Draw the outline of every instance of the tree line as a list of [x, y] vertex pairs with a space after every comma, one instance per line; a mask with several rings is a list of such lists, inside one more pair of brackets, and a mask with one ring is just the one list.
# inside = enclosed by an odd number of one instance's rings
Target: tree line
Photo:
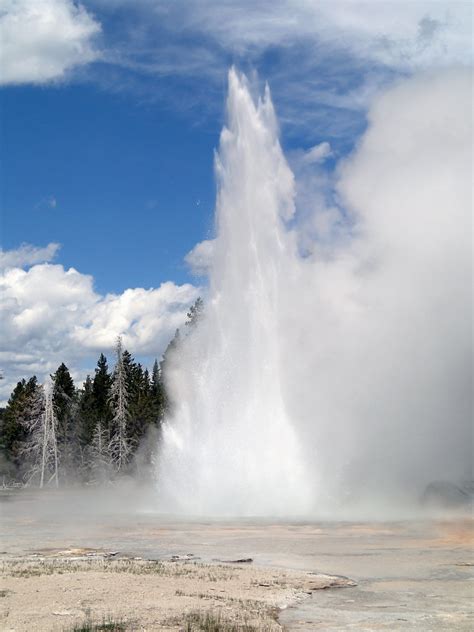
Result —
[[[148, 476], [155, 451], [160, 439], [163, 420], [171, 405], [165, 386], [167, 362], [179, 345], [180, 333], [178, 329], [159, 363], [156, 359], [150, 372], [132, 357], [119, 336], [116, 342], [114, 368], [110, 371], [106, 356], [101, 353], [93, 376], [88, 375], [81, 388], [76, 388], [68, 368], [63, 362], [50, 377], [49, 383], [41, 385], [35, 376], [18, 381], [0, 418], [0, 477], [4, 485], [60, 486], [77, 483], [97, 484], [112, 480], [123, 474]], [[193, 328], [202, 314], [203, 301], [199, 298], [188, 312], [186, 326]]]

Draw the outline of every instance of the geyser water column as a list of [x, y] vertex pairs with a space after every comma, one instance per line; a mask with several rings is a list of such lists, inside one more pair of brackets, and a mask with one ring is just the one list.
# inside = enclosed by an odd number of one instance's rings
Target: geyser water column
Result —
[[229, 72], [229, 91], [227, 103], [227, 126], [222, 130], [215, 166], [218, 188], [216, 206], [216, 235], [209, 275], [209, 289], [204, 315], [197, 327], [187, 335], [167, 366], [168, 387], [175, 405], [172, 414], [165, 424], [162, 448], [158, 463], [158, 477], [162, 509], [190, 514], [239, 515], [302, 515], [311, 510], [311, 482], [306, 474], [295, 429], [287, 414], [281, 388], [282, 369], [280, 308], [285, 302], [285, 288], [295, 263], [293, 243], [282, 222], [293, 215], [293, 176], [285, 160], [278, 139], [276, 120], [268, 88], [255, 104], [246, 80], [233, 69]]

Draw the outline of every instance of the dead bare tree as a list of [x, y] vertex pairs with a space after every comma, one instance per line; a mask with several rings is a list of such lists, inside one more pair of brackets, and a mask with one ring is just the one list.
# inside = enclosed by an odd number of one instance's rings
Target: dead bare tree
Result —
[[116, 347], [116, 354], [117, 358], [111, 388], [111, 396], [110, 400], [113, 413], [111, 438], [110, 443], [110, 449], [111, 459], [117, 471], [121, 471], [128, 464], [132, 450], [129, 439], [127, 435], [127, 427], [129, 418], [128, 403], [127, 375], [123, 357], [122, 340], [118, 336]]
[[94, 482], [104, 482], [110, 474], [112, 469], [112, 464], [111, 443], [108, 430], [105, 424], [99, 419], [93, 434], [89, 452], [90, 456], [90, 467], [94, 475]]
[[53, 484], [57, 487], [59, 486], [58, 469], [57, 428], [57, 420], [54, 410], [52, 395], [52, 390], [49, 385], [45, 388], [39, 384], [33, 393], [27, 417], [22, 421], [26, 431], [26, 437], [22, 450], [25, 459], [30, 465], [25, 478], [25, 485], [30, 485], [37, 479], [40, 488]]
[[49, 475], [46, 485], [54, 481], [56, 487], [59, 487], [58, 466], [57, 425], [57, 420], [54, 409], [52, 388], [47, 388], [45, 395], [45, 405], [43, 425], [43, 439], [41, 465], [40, 487], [44, 487], [45, 477]]

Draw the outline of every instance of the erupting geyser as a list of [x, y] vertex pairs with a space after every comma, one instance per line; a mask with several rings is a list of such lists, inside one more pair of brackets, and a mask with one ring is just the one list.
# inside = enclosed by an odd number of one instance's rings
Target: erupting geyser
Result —
[[252, 99], [245, 81], [233, 70], [229, 74], [228, 125], [222, 132], [216, 162], [218, 189], [216, 209], [217, 236], [214, 242], [209, 291], [203, 320], [182, 346], [179, 359], [180, 369], [170, 378], [171, 386], [179, 394], [171, 423], [165, 425], [163, 449], [160, 460], [160, 490], [168, 506], [188, 512], [245, 515], [305, 514], [310, 508], [311, 495], [296, 434], [285, 408], [281, 388], [281, 365], [286, 360], [282, 357], [279, 312], [285, 297], [281, 283], [292, 263], [293, 244], [283, 229], [282, 220], [290, 218], [293, 212], [293, 175], [286, 162], [278, 141], [276, 120], [268, 89], [256, 105]]
[[298, 183], [317, 194], [298, 198], [298, 214], [294, 215], [294, 179], [282, 153], [269, 91], [255, 103], [245, 79], [232, 70], [229, 76], [228, 116], [216, 158], [217, 194], [215, 239], [207, 244], [212, 247], [205, 312], [197, 327], [190, 327], [176, 353], [167, 358], [167, 388], [174, 405], [165, 425], [158, 463], [160, 509], [193, 514], [295, 516], [318, 513], [333, 516], [349, 505], [376, 515], [418, 499], [433, 480], [460, 483], [471, 477], [472, 405], [472, 269], [470, 165], [471, 145], [471, 76], [465, 69], [414, 77], [390, 88], [375, 99], [368, 114], [369, 125], [353, 154], [340, 161], [327, 206], [312, 173], [299, 174]]

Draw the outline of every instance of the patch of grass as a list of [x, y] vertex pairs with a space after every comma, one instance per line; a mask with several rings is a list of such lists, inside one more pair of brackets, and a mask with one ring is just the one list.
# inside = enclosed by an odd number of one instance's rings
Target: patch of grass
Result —
[[208, 612], [190, 612], [185, 618], [184, 622], [183, 632], [275, 632], [276, 627], [266, 624], [254, 624], [247, 622], [236, 622], [224, 619], [220, 613]]
[[50, 575], [55, 572], [54, 568], [50, 565], [43, 564], [35, 562], [31, 563], [20, 561], [11, 561], [3, 564], [1, 568], [2, 574], [20, 578], [40, 576], [41, 575]]
[[10, 560], [3, 562], [0, 566], [0, 570], [3, 575], [22, 578], [46, 575], [89, 571], [127, 573], [139, 575], [159, 575], [171, 577], [191, 575], [197, 572], [195, 567], [186, 565], [166, 564], [159, 561], [149, 560], [138, 561], [126, 558], [113, 560], [103, 559], [92, 559], [70, 560], [62, 558], [42, 558], [29, 560]]
[[128, 628], [124, 622], [111, 619], [104, 620], [102, 623], [95, 623], [89, 619], [84, 622], [76, 625], [68, 630], [68, 632], [126, 632]]
[[234, 568], [230, 568], [225, 566], [219, 565], [201, 565], [205, 572], [201, 572], [198, 577], [200, 579], [211, 582], [215, 582], [228, 581], [234, 579], [236, 576], [234, 572]]
[[5, 590], [0, 590], [0, 598], [7, 597], [11, 592], [11, 591], [7, 589]]

